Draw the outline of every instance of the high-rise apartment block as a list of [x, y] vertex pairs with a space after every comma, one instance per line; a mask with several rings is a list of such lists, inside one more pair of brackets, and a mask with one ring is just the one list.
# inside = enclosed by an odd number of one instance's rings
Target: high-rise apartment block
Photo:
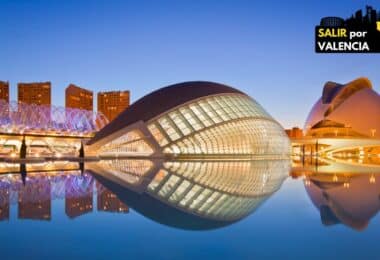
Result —
[[130, 102], [130, 92], [128, 91], [112, 91], [110, 92], [99, 92], [97, 96], [97, 105], [98, 111], [102, 113], [107, 117], [110, 122], [129, 106]]
[[18, 83], [18, 102], [21, 103], [31, 104], [44, 105], [51, 105], [51, 82], [38, 82], [34, 83]]
[[5, 100], [7, 102], [9, 102], [9, 82], [1, 81], [0, 82], [0, 99]]
[[89, 90], [80, 87], [73, 84], [71, 84], [66, 88], [65, 93], [65, 104], [66, 108], [74, 108], [88, 110], [92, 111], [93, 109], [93, 92]]

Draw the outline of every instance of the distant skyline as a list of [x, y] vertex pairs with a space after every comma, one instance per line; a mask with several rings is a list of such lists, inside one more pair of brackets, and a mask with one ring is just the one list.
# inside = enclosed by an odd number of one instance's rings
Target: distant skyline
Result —
[[10, 81], [10, 100], [17, 100], [17, 82], [52, 81], [52, 103], [61, 106], [65, 104], [64, 93], [67, 86], [72, 83], [93, 91], [130, 90], [132, 102], [156, 89], [172, 84], [185, 81], [202, 80], [223, 83], [242, 90], [258, 101], [277, 120], [286, 128], [296, 125], [302, 127], [313, 104], [321, 95], [324, 83], [329, 80], [343, 84], [362, 76], [370, 78], [376, 92], [380, 92], [380, 54], [314, 54], [314, 29], [322, 17], [333, 16], [348, 18], [356, 11], [370, 4], [379, 11], [380, 2], [355, 0], [302, 2], [298, 1], [219, 1], [215, 0], [193, 1], [188, 0], [174, 1], [95, 1], [0, 0], [2, 15], [0, 27], [0, 80]]

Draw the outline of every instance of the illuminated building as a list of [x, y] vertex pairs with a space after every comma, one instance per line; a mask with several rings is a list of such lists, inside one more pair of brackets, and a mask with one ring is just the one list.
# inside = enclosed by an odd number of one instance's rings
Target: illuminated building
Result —
[[107, 124], [108, 120], [101, 113], [75, 108], [63, 108], [50, 105], [50, 100], [51, 82], [45, 82], [41, 83], [18, 83], [18, 102], [8, 102], [0, 98], [0, 157], [19, 157], [21, 145], [24, 138], [27, 146], [26, 153], [26, 157], [51, 157], [78, 156], [81, 145], [82, 139], [92, 137], [94, 133]]
[[18, 102], [21, 103], [29, 104], [44, 105], [51, 105], [51, 83], [49, 82], [37, 82], [35, 83], [18, 83]]
[[101, 191], [103, 192], [98, 193], [97, 200], [97, 210], [99, 211], [114, 212], [123, 213], [127, 213], [130, 211], [129, 210], [128, 206], [121, 202], [115, 194], [108, 190]]
[[380, 96], [373, 89], [370, 81], [365, 78], [360, 78], [344, 85], [332, 82], [327, 82], [324, 87], [322, 96], [313, 107], [305, 123], [305, 132], [307, 136], [318, 137], [353, 137], [376, 138], [380, 138], [380, 120], [376, 117], [380, 112]]
[[93, 109], [93, 92], [89, 90], [87, 90], [73, 84], [71, 84], [66, 88], [65, 93], [65, 107], [68, 108], [74, 108], [84, 110], [88, 110], [92, 111]]
[[55, 136], [78, 136], [80, 133], [84, 135], [90, 135], [97, 131], [108, 123], [108, 120], [102, 114], [86, 110], [49, 106], [23, 104], [18, 104], [13, 101], [8, 103], [0, 99], [0, 133], [15, 133], [40, 135]]
[[46, 106], [13, 102], [10, 103], [0, 100], [0, 156], [8, 156], [13, 155], [18, 157], [22, 139], [25, 137], [27, 147], [27, 156], [54, 156], [58, 155], [77, 156], [83, 138], [90, 137], [97, 131], [106, 125], [108, 121], [102, 114], [91, 111], [51, 106]]
[[305, 136], [302, 140], [296, 140], [292, 143], [293, 147], [299, 149], [300, 153], [313, 155], [333, 157], [350, 156], [353, 154], [367, 156], [372, 154], [377, 155], [380, 148], [380, 121], [377, 115], [380, 115], [380, 96], [373, 89], [370, 81], [366, 78], [360, 78], [344, 85], [332, 82], [327, 82], [324, 87], [322, 96], [315, 104], [309, 114], [306, 121], [304, 130]]
[[80, 176], [71, 176], [71, 179], [67, 179], [65, 188], [66, 194], [70, 194], [70, 196], [66, 195], [65, 202], [65, 214], [71, 218], [74, 218], [87, 213], [91, 212], [93, 209], [93, 180], [94, 179]]
[[297, 127], [293, 127], [292, 129], [286, 129], [285, 131], [289, 138], [302, 138], [303, 136], [303, 134], [302, 129], [301, 129]]
[[103, 156], [122, 156], [126, 155], [145, 156], [153, 155], [157, 157], [173, 157], [238, 156], [249, 158], [253, 156], [270, 159], [288, 158], [290, 151], [290, 144], [289, 140], [280, 124], [273, 119], [256, 101], [240, 91], [224, 85], [210, 82], [185, 82], [160, 89], [140, 99], [123, 112], [94, 136], [87, 144], [86, 149], [88, 153]]
[[26, 219], [51, 220], [51, 186], [50, 181], [45, 176], [44, 178], [32, 179], [26, 182], [25, 186], [20, 189], [18, 193], [18, 217], [21, 219]]
[[9, 102], [9, 82], [0, 81], [0, 99], [5, 101], [8, 102]]
[[185, 229], [209, 229], [228, 225], [245, 217], [254, 211], [280, 187], [290, 169], [290, 162], [286, 160], [243, 160], [217, 161], [201, 160], [161, 161], [116, 159], [114, 160], [106, 160], [95, 163], [90, 163], [88, 167], [100, 183], [115, 194], [124, 203], [143, 215], [160, 223]]
[[109, 121], [111, 121], [115, 118], [130, 105], [130, 92], [128, 91], [111, 91], [109, 92], [99, 92], [97, 96], [97, 105], [98, 111], [102, 113], [107, 117]]

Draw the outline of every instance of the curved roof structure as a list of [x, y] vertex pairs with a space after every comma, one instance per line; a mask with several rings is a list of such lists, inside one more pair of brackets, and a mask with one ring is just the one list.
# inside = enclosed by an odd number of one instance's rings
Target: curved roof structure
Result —
[[13, 101], [9, 103], [3, 100], [0, 100], [0, 133], [28, 134], [62, 135], [75, 136], [81, 134], [85, 135], [92, 134], [102, 128], [108, 123], [108, 119], [103, 114], [94, 112], [92, 111], [61, 107], [40, 105], [20, 103]]
[[225, 85], [217, 83], [204, 81], [192, 81], [190, 82], [186, 82], [170, 85], [157, 90], [141, 98], [124, 111], [100, 132], [99, 132], [90, 140], [89, 145], [116, 131], [141, 120], [145, 122], [173, 108], [182, 104], [201, 97], [225, 93], [233, 93], [245, 95], [243, 92]]
[[[305, 131], [306, 135], [330, 136], [334, 136], [339, 132], [353, 134], [359, 136], [376, 137], [380, 137], [380, 122], [377, 116], [380, 112], [380, 96], [373, 90], [371, 82], [366, 78], [359, 78], [344, 85], [332, 82], [328, 82], [325, 84], [321, 98], [315, 104], [309, 114], [305, 124]], [[339, 131], [334, 125], [338, 126], [345, 130]]]
[[264, 156], [270, 159], [288, 157], [290, 153], [290, 142], [281, 125], [270, 116], [260, 104], [247, 95], [233, 88], [220, 84], [208, 82], [186, 82], [165, 87], [142, 98], [127, 109], [108, 125], [94, 136], [86, 145], [86, 153], [98, 156], [142, 156], [167, 157], [189, 156], [193, 157], [206, 156], [240, 156], [244, 157], [257, 156]]

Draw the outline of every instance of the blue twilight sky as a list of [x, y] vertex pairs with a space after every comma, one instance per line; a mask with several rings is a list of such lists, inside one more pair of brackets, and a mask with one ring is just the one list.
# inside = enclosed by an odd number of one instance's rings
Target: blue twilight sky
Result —
[[361, 54], [331, 55], [314, 53], [314, 27], [323, 16], [335, 16], [348, 17], [356, 10], [370, 4], [380, 10], [380, 1], [343, 0], [339, 1], [276, 1], [270, 0], [260, 1], [188, 0], [166, 1], [68, 1], [0, 0], [1, 21], [0, 26], [0, 80], [9, 80], [11, 84], [11, 98], [16, 99], [16, 84], [20, 81], [51, 81], [53, 86], [53, 104], [64, 105], [64, 89], [71, 82], [95, 91], [130, 89], [133, 101], [158, 88], [174, 83], [191, 80], [208, 80], [224, 83], [241, 89], [256, 99], [284, 126], [302, 125], [311, 107], [321, 93], [323, 84], [329, 80], [345, 83], [359, 76], [367, 76], [373, 83], [376, 90], [380, 91], [380, 54], [359, 55]]

